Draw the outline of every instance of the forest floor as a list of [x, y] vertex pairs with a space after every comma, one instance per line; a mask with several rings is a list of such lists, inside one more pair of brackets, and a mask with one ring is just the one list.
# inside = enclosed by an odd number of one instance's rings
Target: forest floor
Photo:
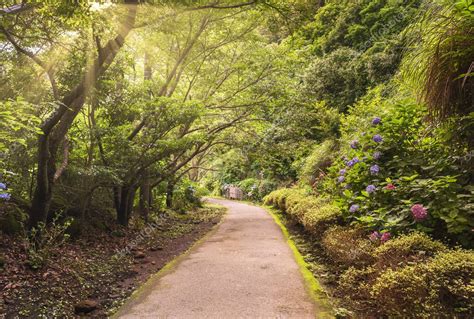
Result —
[[[3, 256], [0, 268], [0, 318], [33, 318], [44, 317], [71, 318], [83, 316], [99, 318], [103, 318], [116, 309], [139, 286], [176, 256], [182, 254], [195, 242], [202, 237], [220, 221], [224, 213], [224, 208], [210, 205], [192, 212], [184, 214], [172, 213], [160, 216], [160, 223], [151, 226], [131, 227], [127, 229], [117, 228], [113, 230], [90, 232], [51, 250], [48, 264], [37, 270], [32, 269], [25, 241], [19, 237], [12, 237], [0, 234], [0, 250]], [[120, 253], [128, 248], [127, 253]]]
[[328, 316], [327, 309], [313, 300], [308, 285], [305, 281], [298, 263], [280, 228], [266, 211], [259, 207], [229, 200], [212, 199], [212, 202], [228, 207], [228, 213], [215, 232], [200, 243], [168, 269], [154, 277], [118, 311], [117, 318], [165, 318], [169, 317], [192, 318], [235, 318], [239, 317], [274, 318], [321, 318]]

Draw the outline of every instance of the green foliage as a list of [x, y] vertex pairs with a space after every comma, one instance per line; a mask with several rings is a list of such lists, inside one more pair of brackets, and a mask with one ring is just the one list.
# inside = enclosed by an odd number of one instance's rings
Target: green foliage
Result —
[[299, 173], [299, 181], [307, 184], [312, 185], [317, 181], [320, 176], [325, 174], [335, 157], [336, 152], [336, 142], [332, 140], [327, 140], [322, 143], [314, 147], [310, 154], [304, 159], [304, 163]]
[[470, 316], [474, 311], [472, 301], [474, 297], [474, 286], [472, 282], [472, 275], [474, 271], [474, 254], [469, 251], [457, 250], [440, 253], [428, 262], [395, 270], [389, 269], [378, 277], [371, 291], [372, 296], [382, 312], [388, 316], [414, 316], [428, 318], [435, 316]]
[[321, 242], [326, 254], [330, 257], [331, 261], [344, 268], [351, 266], [359, 267], [373, 263], [374, 259], [373, 252], [376, 246], [368, 240], [367, 233], [364, 229], [359, 228], [335, 226], [326, 231], [323, 236]]
[[[458, 0], [454, 1], [434, 0], [426, 3], [424, 7], [425, 13], [423, 17], [409, 29], [412, 42], [416, 44], [415, 48], [408, 53], [404, 65], [403, 71], [412, 86], [418, 90], [418, 95], [425, 101], [432, 116], [436, 119], [445, 119], [453, 115], [466, 116], [474, 112], [473, 99], [474, 83], [472, 69], [472, 62], [474, 58], [474, 35], [473, 31], [474, 25], [474, 9], [472, 0]], [[472, 133], [468, 138], [473, 138]]]
[[58, 248], [65, 244], [65, 243], [69, 238], [67, 231], [71, 224], [73, 219], [68, 219], [64, 222], [60, 222], [61, 215], [59, 213], [47, 227], [45, 223], [40, 223], [36, 228], [32, 228], [25, 244], [28, 258], [28, 265], [33, 269], [40, 269], [49, 263], [53, 255]]
[[9, 157], [19, 149], [23, 151], [37, 134], [40, 134], [40, 130], [37, 127], [40, 121], [38, 117], [35, 105], [29, 103], [20, 98], [16, 100], [10, 100], [0, 101], [0, 158], [4, 158], [0, 163], [0, 170], [6, 164], [5, 161], [9, 159]]
[[299, 189], [281, 189], [268, 194], [264, 200], [267, 205], [271, 205], [287, 213], [299, 223], [310, 233], [314, 235], [321, 236], [327, 228], [335, 224], [337, 224], [341, 216], [340, 209], [336, 206], [334, 206], [328, 198], [318, 197], [312, 196], [303, 190]]
[[3, 208], [0, 207], [0, 231], [6, 234], [13, 235], [23, 234], [24, 229], [23, 225], [25, 221], [25, 215], [17, 208], [13, 206], [8, 206]]
[[[341, 275], [338, 288], [340, 296], [350, 305], [360, 313], [366, 315], [396, 317], [418, 317], [429, 318], [436, 316], [469, 315], [473, 310], [470, 301], [474, 293], [474, 288], [470, 279], [473, 271], [474, 254], [470, 251], [462, 250], [449, 250], [442, 244], [421, 233], [412, 233], [387, 242], [372, 251], [372, 264], [367, 265], [361, 264], [349, 268]], [[345, 263], [348, 267], [351, 263]]]
[[413, 233], [401, 236], [387, 242], [375, 249], [374, 254], [377, 261], [375, 265], [379, 268], [386, 268], [388, 267], [393, 269], [416, 263], [420, 263], [440, 252], [447, 250], [447, 247], [439, 241], [435, 241], [425, 234], [418, 232], [413, 232]]

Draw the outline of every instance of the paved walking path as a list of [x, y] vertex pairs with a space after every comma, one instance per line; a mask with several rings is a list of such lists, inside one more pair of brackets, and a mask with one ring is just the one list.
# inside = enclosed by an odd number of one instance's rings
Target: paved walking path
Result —
[[212, 199], [208, 201], [226, 206], [228, 213], [216, 231], [187, 255], [169, 272], [147, 284], [137, 297], [132, 298], [118, 313], [117, 318], [299, 318], [315, 318], [315, 307], [306, 290], [302, 275], [290, 249], [279, 227], [270, 215], [261, 208], [233, 201]]

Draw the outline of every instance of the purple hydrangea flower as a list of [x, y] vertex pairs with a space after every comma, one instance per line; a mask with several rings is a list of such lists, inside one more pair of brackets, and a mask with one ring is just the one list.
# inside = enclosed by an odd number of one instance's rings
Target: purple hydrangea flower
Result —
[[372, 185], [368, 185], [366, 188], [366, 190], [368, 193], [372, 193], [376, 191], [376, 186]]
[[337, 180], [338, 180], [339, 183], [341, 183], [345, 181], [345, 177], [343, 176], [339, 176]]
[[373, 241], [373, 242], [378, 240], [379, 239], [381, 235], [378, 231], [374, 231], [369, 237], [370, 240]]
[[5, 190], [7, 188], [6, 184], [2, 183], [0, 183], [0, 190]]
[[354, 213], [358, 211], [359, 209], [359, 205], [355, 204], [354, 204], [350, 206], [349, 211], [349, 212]]
[[381, 152], [377, 151], [376, 150], [373, 154], [373, 158], [376, 160], [380, 159], [381, 155]]
[[423, 205], [419, 204], [416, 204], [411, 207], [411, 211], [414, 219], [417, 221], [421, 221], [427, 218], [428, 214], [427, 210]]
[[355, 164], [359, 162], [359, 159], [356, 157], [353, 158], [353, 159], [347, 162], [347, 166], [351, 167], [355, 165]]
[[339, 172], [340, 175], [345, 175], [347, 171], [346, 169], [341, 169]]
[[377, 125], [381, 123], [381, 118], [379, 117], [375, 117], [374, 119], [373, 117], [372, 123], [373, 125]]
[[382, 243], [387, 241], [391, 238], [391, 234], [390, 232], [386, 232], [382, 234], [380, 238], [380, 239]]
[[379, 173], [380, 169], [380, 167], [379, 166], [375, 164], [376, 165], [372, 165], [370, 168], [370, 173], [373, 175], [377, 175]]
[[379, 134], [377, 134], [373, 136], [373, 141], [377, 143], [379, 143], [383, 141], [383, 139], [381, 135]]
[[350, 147], [353, 149], [357, 149], [359, 144], [359, 141], [358, 140], [354, 140], [350, 142]]
[[0, 195], [0, 199], [6, 200], [6, 201], [10, 200], [11, 196], [11, 194], [7, 193], [3, 193], [1, 194]]

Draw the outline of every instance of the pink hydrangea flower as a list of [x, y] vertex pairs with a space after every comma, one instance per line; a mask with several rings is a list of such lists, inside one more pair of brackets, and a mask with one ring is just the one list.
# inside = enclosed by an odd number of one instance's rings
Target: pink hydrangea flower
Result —
[[387, 241], [391, 238], [391, 236], [390, 232], [386, 232], [382, 234], [380, 238], [381, 242], [383, 243]]
[[390, 183], [386, 185], [385, 189], [390, 190], [395, 190], [396, 188], [396, 186], [394, 184]]
[[380, 233], [376, 231], [374, 231], [369, 237], [370, 240], [374, 242], [378, 240], [380, 237]]
[[420, 204], [416, 204], [411, 207], [411, 210], [413, 217], [416, 221], [420, 221], [426, 219], [428, 215], [427, 209], [422, 205]]

